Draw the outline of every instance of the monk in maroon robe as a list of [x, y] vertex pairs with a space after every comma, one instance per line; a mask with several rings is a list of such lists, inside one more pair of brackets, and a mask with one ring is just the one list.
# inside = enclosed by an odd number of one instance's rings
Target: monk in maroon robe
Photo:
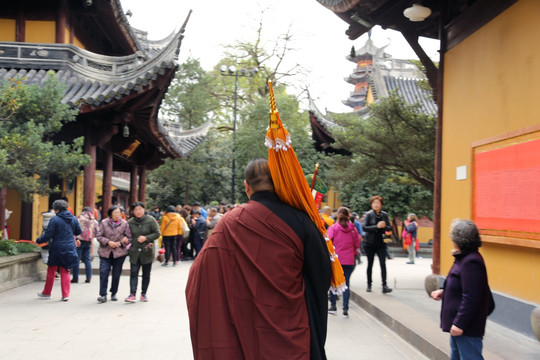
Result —
[[245, 188], [250, 201], [226, 214], [215, 228], [191, 268], [186, 289], [186, 293], [194, 358], [198, 360], [249, 360], [326, 359], [324, 347], [326, 338], [327, 318], [327, 292], [330, 286], [331, 270], [329, 255], [324, 239], [307, 214], [281, 202], [274, 192], [267, 161], [262, 158], [249, 163], [245, 171]]

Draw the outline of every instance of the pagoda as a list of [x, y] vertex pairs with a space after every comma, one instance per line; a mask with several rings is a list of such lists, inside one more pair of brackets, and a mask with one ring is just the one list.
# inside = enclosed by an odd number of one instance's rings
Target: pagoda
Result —
[[[112, 174], [127, 173], [124, 182], [127, 193], [126, 206], [145, 198], [146, 171], [159, 167], [166, 158], [185, 157], [205, 139], [210, 124], [187, 132], [158, 118], [160, 105], [177, 69], [178, 55], [190, 13], [179, 28], [164, 39], [157, 41], [148, 40], [146, 32], [131, 27], [119, 0], [53, 0], [49, 1], [22, 0], [4, 3], [0, 10], [0, 81], [18, 78], [29, 84], [41, 84], [51, 71], [66, 86], [62, 102], [79, 110], [76, 121], [66, 124], [55, 137], [55, 141], [69, 143], [83, 135], [85, 139], [84, 152], [92, 158], [92, 162], [84, 168], [84, 174], [75, 179], [50, 179], [50, 186], [60, 184], [75, 214], [79, 214], [84, 206], [93, 206], [101, 198], [104, 216], [112, 203], [114, 187]], [[17, 192], [9, 190], [0, 194], [0, 222], [3, 222], [3, 207], [13, 211], [9, 221], [12, 231], [11, 238], [34, 239], [41, 233], [41, 213], [46, 212], [59, 195], [35, 196], [32, 203], [22, 202]]]

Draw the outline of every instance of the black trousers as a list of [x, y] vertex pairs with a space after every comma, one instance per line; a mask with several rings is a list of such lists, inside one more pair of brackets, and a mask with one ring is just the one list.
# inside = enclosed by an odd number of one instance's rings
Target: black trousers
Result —
[[136, 295], [137, 288], [138, 282], [138, 276], [141, 266], [142, 268], [142, 289], [141, 294], [146, 294], [150, 281], [150, 277], [152, 266], [152, 262], [143, 265], [140, 263], [140, 259], [138, 259], [136, 264], [131, 263], [130, 274], [130, 294]]
[[112, 295], [116, 294], [118, 290], [119, 282], [122, 270], [122, 266], [126, 257], [127, 256], [123, 256], [118, 258], [114, 258], [112, 251], [108, 258], [100, 257], [100, 296], [105, 296], [107, 293], [108, 279], [112, 267], [112, 273], [111, 286], [110, 291]]
[[381, 271], [382, 283], [383, 287], [387, 285], [386, 279], [387, 275], [385, 260], [386, 260], [386, 247], [384, 246], [375, 247], [365, 244], [364, 248], [367, 256], [368, 261], [367, 268], [367, 278], [368, 286], [372, 286], [372, 269], [374, 261], [375, 254], [377, 254], [379, 260]]
[[177, 260], [176, 241], [176, 235], [172, 235], [174, 236], [163, 236], [162, 240], [165, 246], [165, 263], [168, 263], [171, 256], [172, 255], [173, 260], [175, 263], [178, 259]]

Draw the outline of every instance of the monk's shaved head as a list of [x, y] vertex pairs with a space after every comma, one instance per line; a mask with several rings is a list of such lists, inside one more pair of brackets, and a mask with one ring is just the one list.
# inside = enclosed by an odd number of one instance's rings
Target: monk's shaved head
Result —
[[244, 175], [246, 181], [254, 192], [263, 191], [273, 191], [274, 189], [273, 183], [270, 172], [267, 159], [259, 158], [259, 159], [255, 159], [249, 162], [245, 169]]

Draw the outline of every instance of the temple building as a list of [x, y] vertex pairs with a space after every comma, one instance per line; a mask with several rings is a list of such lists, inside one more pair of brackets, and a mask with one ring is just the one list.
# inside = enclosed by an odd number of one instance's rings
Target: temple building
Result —
[[[118, 0], [80, 0], [76, 1], [58, 0], [50, 1], [22, 0], [3, 4], [0, 10], [0, 81], [18, 77], [28, 84], [41, 84], [51, 71], [66, 87], [62, 101], [79, 110], [76, 121], [66, 124], [55, 137], [54, 141], [70, 143], [77, 137], [85, 136], [84, 152], [92, 158], [92, 162], [84, 168], [84, 174], [74, 179], [49, 178], [51, 186], [60, 185], [75, 214], [79, 214], [84, 206], [93, 206], [102, 199], [103, 215], [113, 202], [126, 206], [136, 201], [145, 199], [146, 172], [160, 166], [166, 158], [185, 157], [205, 140], [209, 124], [185, 132], [174, 124], [159, 119], [158, 115], [161, 103], [177, 69], [177, 60], [189, 15], [179, 29], [160, 41], [148, 40], [146, 32], [132, 28]], [[42, 215], [60, 195], [42, 196], [35, 195], [32, 203], [21, 202], [18, 193], [8, 190], [4, 200], [7, 208], [13, 212], [9, 220], [11, 231], [10, 238], [35, 239], [41, 232]]]

